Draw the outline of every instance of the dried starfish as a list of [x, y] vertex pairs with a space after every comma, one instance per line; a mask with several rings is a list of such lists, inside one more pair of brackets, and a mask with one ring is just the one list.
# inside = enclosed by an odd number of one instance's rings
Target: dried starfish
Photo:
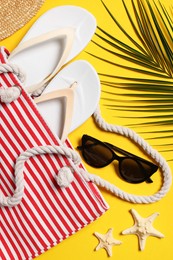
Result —
[[110, 228], [107, 232], [106, 234], [101, 234], [97, 232], [94, 233], [94, 235], [98, 238], [99, 242], [99, 243], [95, 250], [97, 251], [98, 250], [102, 248], [104, 248], [107, 252], [108, 256], [112, 256], [112, 246], [121, 244], [122, 242], [118, 240], [116, 240], [114, 239], [112, 234], [113, 230], [113, 228]]
[[139, 246], [140, 250], [144, 250], [147, 237], [150, 236], [154, 236], [159, 238], [163, 238], [164, 236], [161, 232], [157, 231], [152, 225], [152, 224], [155, 219], [159, 214], [160, 213], [155, 213], [150, 216], [146, 218], [142, 218], [134, 209], [131, 209], [130, 211], [133, 217], [135, 222], [134, 226], [131, 227], [123, 231], [122, 234], [135, 234], [138, 236], [139, 242]]

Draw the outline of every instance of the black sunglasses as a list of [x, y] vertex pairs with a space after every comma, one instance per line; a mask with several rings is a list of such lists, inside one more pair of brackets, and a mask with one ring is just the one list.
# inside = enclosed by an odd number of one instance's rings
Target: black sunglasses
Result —
[[[119, 161], [119, 173], [122, 178], [126, 181], [132, 183], [140, 183], [145, 181], [150, 183], [154, 182], [150, 178], [152, 174], [158, 170], [158, 166], [144, 159], [130, 153], [109, 143], [100, 141], [92, 137], [87, 135], [83, 135], [82, 140], [82, 146], [78, 146], [77, 148], [82, 151], [82, 154], [85, 160], [89, 165], [97, 168], [101, 168], [106, 166], [110, 164], [114, 160]], [[113, 151], [115, 151], [126, 156], [119, 156]]]

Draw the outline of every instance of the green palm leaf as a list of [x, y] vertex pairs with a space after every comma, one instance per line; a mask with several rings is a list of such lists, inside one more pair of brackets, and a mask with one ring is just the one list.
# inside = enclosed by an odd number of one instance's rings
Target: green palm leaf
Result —
[[[108, 29], [98, 26], [94, 40], [92, 42], [99, 51], [99, 55], [87, 52], [94, 58], [110, 67], [114, 66], [120, 69], [121, 73], [107, 74], [102, 72], [98, 72], [101, 78], [102, 88], [102, 95], [101, 100], [104, 106], [111, 111], [116, 113], [116, 117], [125, 118], [136, 121], [136, 110], [140, 115], [140, 119], [137, 123], [125, 124], [132, 127], [151, 127], [153, 125], [162, 127], [162, 130], [148, 130], [153, 134], [152, 139], [162, 139], [163, 141], [168, 138], [170, 141], [173, 136], [173, 49], [173, 20], [171, 14], [173, 7], [172, 5], [167, 8], [158, 0], [132, 0], [130, 1], [120, 0], [128, 20], [129, 25], [135, 34], [136, 38], [131, 35], [123, 26], [123, 22], [117, 18], [113, 10], [109, 9], [105, 0], [101, 0], [107, 16], [115, 24], [115, 33], [113, 28]], [[123, 34], [127, 41], [119, 39], [116, 33], [117, 28]], [[132, 77], [126, 76], [127, 71], [132, 73]], [[144, 112], [147, 112], [147, 116], [143, 116]], [[117, 59], [123, 62], [116, 62]], [[165, 125], [168, 129], [164, 129]]]

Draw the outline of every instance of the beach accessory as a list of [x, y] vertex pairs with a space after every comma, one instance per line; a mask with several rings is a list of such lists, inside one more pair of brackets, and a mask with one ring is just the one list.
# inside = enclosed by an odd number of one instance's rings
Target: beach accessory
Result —
[[118, 240], [115, 240], [112, 233], [113, 233], [113, 228], [110, 228], [107, 232], [106, 234], [101, 234], [97, 232], [94, 232], [94, 235], [98, 238], [99, 242], [99, 243], [96, 248], [95, 250], [97, 251], [102, 248], [105, 249], [108, 255], [108, 256], [112, 256], [112, 247], [116, 245], [120, 245], [122, 242]]
[[152, 236], [160, 238], [163, 238], [164, 236], [164, 235], [153, 227], [152, 224], [155, 219], [159, 214], [160, 213], [155, 213], [150, 216], [146, 218], [141, 217], [136, 210], [132, 209], [130, 211], [134, 219], [134, 223], [135, 222], [133, 226], [123, 231], [122, 234], [126, 235], [130, 234], [134, 234], [138, 236], [139, 242], [139, 249], [144, 251], [146, 242], [147, 237]]
[[1, 260], [15, 260], [32, 259], [60, 242], [100, 216], [109, 208], [95, 185], [84, 178], [82, 174], [82, 163], [79, 168], [77, 166], [80, 161], [79, 156], [73, 152], [72, 147], [68, 140], [67, 140], [63, 147], [58, 137], [53, 134], [38, 111], [34, 102], [23, 88], [21, 82], [23, 78], [20, 71], [8, 64], [8, 51], [1, 47], [0, 54], [0, 81], [1, 85], [0, 90], [0, 113], [1, 123], [0, 134], [1, 138], [0, 161], [0, 179], [1, 183], [0, 196], [0, 200], [1, 230], [0, 234], [1, 246]]
[[40, 17], [37, 20], [26, 34], [17, 47], [13, 50], [8, 58], [10, 62], [19, 66], [27, 74], [25, 85], [28, 92], [33, 94], [36, 89], [35, 94], [40, 94], [49, 81], [54, 77], [61, 67], [76, 56], [84, 49], [91, 39], [96, 29], [96, 21], [93, 15], [81, 7], [65, 5], [53, 8], [46, 12]]
[[[152, 181], [150, 178], [152, 174], [158, 170], [158, 166], [146, 160], [128, 152], [111, 144], [106, 142], [102, 142], [99, 140], [88, 135], [82, 135], [82, 145], [76, 148], [80, 149], [85, 160], [88, 164], [94, 167], [99, 168], [105, 167], [115, 160], [119, 161], [119, 172], [121, 177], [128, 182], [133, 183], [140, 183], [145, 181], [151, 183]], [[126, 156], [118, 156], [115, 151], [122, 154]]]
[[[70, 64], [61, 70], [46, 87], [42, 95], [34, 99], [38, 106], [38, 110], [46, 121], [52, 131], [60, 137], [63, 143], [67, 137], [67, 135], [83, 123], [92, 115], [96, 108], [98, 104], [100, 96], [100, 81], [98, 76], [94, 68], [91, 64], [86, 61], [82, 60], [78, 60]], [[66, 102], [63, 102], [62, 97], [66, 97]]]
[[44, 0], [30, 0], [26, 1], [22, 0], [16, 0], [10, 1], [12, 0], [7, 0], [5, 1], [1, 0], [0, 3], [0, 17], [1, 15], [0, 24], [0, 40], [2, 40], [6, 38], [11, 35], [27, 23], [38, 11], [44, 2]]

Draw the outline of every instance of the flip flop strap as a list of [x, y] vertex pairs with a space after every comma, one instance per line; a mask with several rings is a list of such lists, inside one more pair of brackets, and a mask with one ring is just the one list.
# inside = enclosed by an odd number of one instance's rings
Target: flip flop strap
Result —
[[74, 107], [74, 91], [77, 86], [77, 82], [74, 82], [69, 88], [61, 89], [56, 90], [49, 93], [44, 94], [34, 99], [35, 103], [39, 103], [47, 101], [61, 97], [65, 97], [66, 99], [66, 108], [65, 112], [64, 121], [63, 126], [64, 124], [63, 130], [61, 134], [61, 141], [64, 142], [68, 136], [69, 130], [71, 126], [72, 119]]
[[31, 85], [33, 86], [28, 86], [27, 89], [28, 93], [32, 93], [32, 95], [38, 95], [43, 92], [44, 87], [57, 73], [64, 64], [71, 50], [73, 44], [74, 34], [75, 32], [73, 28], [62, 28], [60, 29], [51, 31], [42, 35], [38, 36], [26, 41], [19, 44], [13, 51], [8, 58], [9, 61], [13, 56], [14, 56], [22, 51], [37, 45], [44, 42], [49, 41], [53, 39], [58, 39], [64, 37], [66, 38], [65, 47], [62, 54], [60, 59], [52, 73], [49, 75], [42, 81], [37, 84]]

